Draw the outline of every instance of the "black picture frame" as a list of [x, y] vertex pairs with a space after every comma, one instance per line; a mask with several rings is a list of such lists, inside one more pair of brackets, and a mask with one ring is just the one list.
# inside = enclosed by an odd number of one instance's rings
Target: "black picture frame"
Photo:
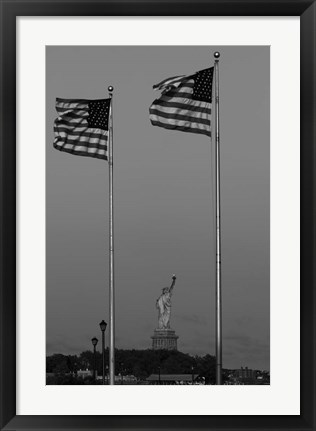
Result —
[[[315, 273], [314, 269], [315, 253], [315, 165], [316, 93], [315, 89], [316, 65], [315, 61], [316, 47], [316, 7], [315, 0], [175, 0], [133, 0], [129, 1], [111, 0], [73, 0], [59, 1], [1, 0], [1, 196], [1, 330], [1, 430], [96, 430], [129, 429], [164, 430], [224, 429], [229, 430], [279, 430], [283, 429], [302, 430], [315, 430], [316, 407], [315, 388], [315, 347]], [[301, 111], [300, 115], [301, 197], [301, 341], [300, 349], [301, 369], [301, 385], [300, 390], [301, 412], [299, 416], [135, 416], [20, 416], [16, 414], [16, 210], [16, 17], [21, 16], [99, 16], [263, 16], [300, 16], [300, 60], [300, 95]]]

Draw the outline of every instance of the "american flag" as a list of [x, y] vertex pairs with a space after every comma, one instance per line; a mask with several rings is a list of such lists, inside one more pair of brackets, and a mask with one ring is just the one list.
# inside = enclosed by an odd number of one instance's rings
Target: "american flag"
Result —
[[107, 160], [108, 123], [111, 99], [90, 100], [78, 99], [64, 99], [56, 98], [56, 108], [58, 115], [55, 121], [54, 128], [55, 135], [54, 144], [54, 148], [76, 155], [92, 157]]
[[153, 125], [169, 129], [182, 130], [180, 131], [195, 133], [211, 136], [211, 119], [212, 87], [214, 66], [197, 72], [189, 76], [178, 76], [166, 79], [152, 88], [163, 91], [161, 97], [155, 100], [149, 109], [150, 113], [150, 120]]

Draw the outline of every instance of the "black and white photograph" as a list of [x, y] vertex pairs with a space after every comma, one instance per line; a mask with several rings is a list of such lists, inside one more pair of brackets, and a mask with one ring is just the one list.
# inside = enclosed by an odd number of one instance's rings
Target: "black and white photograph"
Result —
[[270, 385], [270, 46], [56, 46], [46, 46], [46, 385]]

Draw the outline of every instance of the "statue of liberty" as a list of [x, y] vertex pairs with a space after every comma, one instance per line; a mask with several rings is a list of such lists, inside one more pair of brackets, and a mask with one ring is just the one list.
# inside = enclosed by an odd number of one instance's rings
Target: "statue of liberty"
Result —
[[162, 289], [162, 293], [156, 302], [156, 306], [158, 310], [158, 328], [161, 329], [170, 329], [170, 323], [171, 305], [171, 301], [172, 291], [175, 285], [176, 279], [175, 273], [172, 277], [172, 283], [170, 287], [166, 287]]

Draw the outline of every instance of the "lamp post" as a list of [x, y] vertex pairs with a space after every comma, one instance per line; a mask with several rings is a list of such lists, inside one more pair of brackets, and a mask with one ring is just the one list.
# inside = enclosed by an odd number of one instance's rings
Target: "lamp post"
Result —
[[105, 332], [107, 325], [107, 324], [103, 319], [100, 323], [100, 328], [102, 332], [102, 382], [104, 386], [105, 384]]
[[193, 386], [194, 378], [194, 367], [192, 364], [191, 369], [192, 383]]
[[106, 365], [106, 369], [107, 381], [107, 386], [109, 383], [109, 369], [108, 365]]
[[121, 363], [120, 365], [121, 371], [121, 385], [123, 385], [123, 365], [125, 364]]
[[94, 365], [93, 376], [95, 382], [96, 379], [96, 346], [98, 343], [98, 339], [95, 337], [91, 339], [94, 350]]

